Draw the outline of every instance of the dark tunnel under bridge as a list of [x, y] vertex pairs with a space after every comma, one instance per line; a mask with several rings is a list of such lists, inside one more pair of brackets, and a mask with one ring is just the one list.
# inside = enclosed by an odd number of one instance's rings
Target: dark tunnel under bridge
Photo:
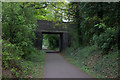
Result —
[[64, 50], [65, 49], [70, 46], [70, 40], [71, 38], [67, 31], [67, 28], [64, 28], [64, 25], [69, 25], [69, 23], [66, 23], [64, 22], [57, 26], [54, 25], [56, 24], [52, 21], [42, 20], [38, 20], [38, 25], [37, 29], [35, 33], [36, 33], [36, 39], [37, 37], [35, 44], [36, 47], [40, 49], [42, 49], [43, 34], [59, 34], [60, 36], [60, 41], [59, 39], [60, 43], [60, 47], [59, 45], [60, 51], [60, 52]]

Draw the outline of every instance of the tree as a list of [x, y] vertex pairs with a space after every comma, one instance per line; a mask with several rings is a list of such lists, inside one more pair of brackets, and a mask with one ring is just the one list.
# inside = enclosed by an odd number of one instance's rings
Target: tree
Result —
[[[72, 27], [71, 34], [75, 33], [73, 34], [75, 35], [76, 33], [76, 38], [75, 36], [73, 37], [74, 39], [78, 38], [78, 42], [76, 41], [74, 42], [73, 40], [73, 44], [78, 44], [79, 42], [79, 46], [84, 46], [96, 44], [97, 45], [104, 51], [106, 51], [103, 53], [109, 53], [107, 52], [114, 48], [112, 47], [114, 46], [118, 43], [116, 43], [117, 39], [116, 40], [117, 34], [118, 19], [117, 14], [118, 10], [117, 6], [118, 8], [118, 3], [98, 3], [90, 2], [82, 3], [84, 2], [80, 3], [76, 3], [72, 2], [74, 3], [70, 3], [70, 10], [69, 14], [68, 15], [72, 16], [71, 20], [75, 25], [73, 29]], [[72, 11], [74, 12], [70, 11], [71, 10], [74, 10]], [[77, 32], [74, 32], [75, 31]], [[106, 38], [103, 38], [104, 37]], [[96, 43], [97, 41], [97, 44]]]

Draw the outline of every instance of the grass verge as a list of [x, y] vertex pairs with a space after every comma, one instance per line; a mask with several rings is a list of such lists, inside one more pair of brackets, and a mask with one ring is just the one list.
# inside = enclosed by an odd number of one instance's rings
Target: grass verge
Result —
[[117, 61], [118, 57], [118, 53], [116, 52], [109, 52], [109, 54], [103, 56], [101, 55], [101, 51], [96, 48], [98, 47], [94, 46], [86, 46], [88, 47], [80, 48], [79, 48], [75, 50], [72, 48], [70, 48], [64, 51], [63, 54], [64, 52], [64, 57], [71, 63], [73, 64], [80, 69], [96, 78], [116, 78], [118, 75], [118, 65]]

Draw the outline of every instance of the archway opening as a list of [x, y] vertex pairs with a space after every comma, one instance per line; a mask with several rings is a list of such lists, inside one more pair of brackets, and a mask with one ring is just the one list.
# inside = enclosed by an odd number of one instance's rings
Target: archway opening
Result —
[[42, 49], [47, 51], [48, 52], [55, 52], [53, 51], [57, 52], [61, 52], [62, 50], [62, 34], [58, 33], [42, 33]]

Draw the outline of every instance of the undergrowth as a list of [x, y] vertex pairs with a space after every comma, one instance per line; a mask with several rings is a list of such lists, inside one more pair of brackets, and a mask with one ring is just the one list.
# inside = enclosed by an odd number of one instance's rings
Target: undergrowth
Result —
[[[41, 50], [38, 54], [32, 54], [27, 57], [27, 60], [25, 60], [21, 63], [24, 70], [24, 71], [29, 72], [30, 70], [30, 75], [28, 72], [27, 75], [24, 77], [29, 78], [43, 78], [43, 72], [44, 64], [45, 56], [45, 52]], [[27, 68], [27, 69], [26, 70], [26, 68]]]
[[117, 61], [118, 57], [118, 53], [116, 52], [110, 52], [106, 55], [103, 56], [102, 53], [101, 49], [100, 51], [95, 45], [93, 46], [88, 46], [83, 48], [79, 48], [75, 49], [71, 47], [72, 48], [69, 48], [63, 52], [66, 59], [72, 63], [73, 64], [77, 66], [77, 67], [85, 72], [86, 72], [94, 77], [99, 78], [116, 78], [118, 75], [118, 65]]
[[42, 78], [43, 76], [43, 71], [44, 63], [45, 55], [46, 55], [44, 51], [35, 49], [35, 51], [34, 51], [24, 58], [22, 57], [23, 53], [21, 49], [21, 48], [14, 44], [8, 43], [10, 42], [3, 41], [3, 46], [2, 61], [3, 64], [2, 67], [3, 72], [2, 77], [5, 78]]

